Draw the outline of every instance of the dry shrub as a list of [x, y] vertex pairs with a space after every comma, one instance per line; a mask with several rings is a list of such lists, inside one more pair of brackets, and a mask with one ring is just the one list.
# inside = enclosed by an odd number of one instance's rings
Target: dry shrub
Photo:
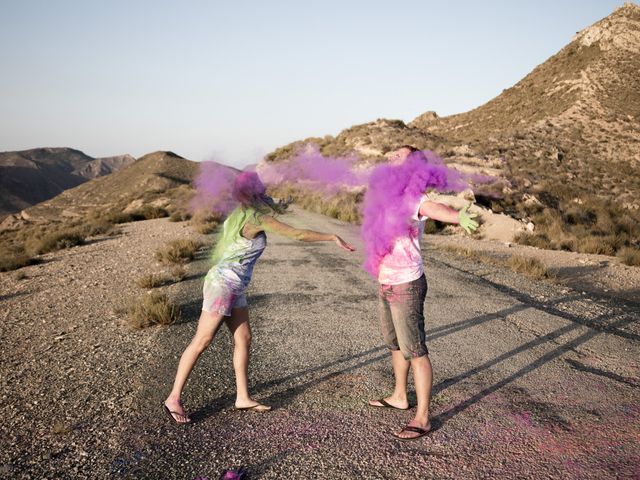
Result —
[[186, 279], [187, 272], [185, 268], [181, 265], [174, 265], [171, 269], [169, 275], [170, 279], [174, 282], [176, 283], [182, 281], [185, 277]]
[[223, 220], [223, 216], [216, 212], [208, 211], [204, 210], [200, 210], [196, 212], [191, 217], [191, 222], [194, 224], [203, 223], [216, 222], [221, 223]]
[[24, 271], [18, 271], [13, 275], [13, 279], [17, 281], [23, 280], [29, 277], [27, 275]]
[[181, 265], [174, 265], [169, 272], [155, 273], [148, 274], [141, 277], [136, 280], [136, 283], [139, 287], [148, 289], [160, 287], [172, 283], [177, 283], [181, 281], [185, 278], [187, 273], [185, 268]]
[[445, 223], [438, 221], [430, 219], [429, 219], [425, 222], [425, 226], [424, 233], [427, 234], [436, 234], [442, 232], [447, 225]]
[[634, 246], [633, 239], [640, 237], [640, 216], [637, 212], [626, 210], [610, 199], [597, 197], [591, 193], [577, 194], [574, 188], [563, 184], [547, 185], [547, 191], [540, 192], [539, 196], [548, 204], [554, 206], [545, 208], [540, 212], [533, 214], [532, 220], [536, 227], [536, 233], [520, 235], [516, 240], [520, 244], [531, 245], [540, 248], [547, 248], [597, 254], [614, 255], [622, 249]]
[[169, 216], [169, 212], [164, 208], [156, 206], [149, 205], [145, 205], [131, 212], [131, 214], [134, 218], [134, 220], [141, 220], [163, 218]]
[[616, 241], [608, 237], [588, 236], [590, 237], [585, 237], [578, 240], [577, 251], [581, 253], [609, 255], [614, 255], [616, 250], [614, 245], [611, 244], [611, 240]]
[[195, 213], [191, 218], [190, 223], [198, 233], [205, 234], [209, 234], [215, 231], [223, 221], [223, 216], [215, 212], [203, 211], [202, 210]]
[[32, 255], [37, 255], [72, 247], [84, 243], [86, 235], [83, 228], [78, 227], [66, 228], [48, 233], [41, 237], [33, 237], [25, 242], [25, 250]]
[[199, 233], [202, 234], [210, 234], [216, 231], [220, 225], [220, 223], [216, 221], [210, 221], [212, 222], [199, 223], [194, 225], [195, 230]]
[[624, 247], [617, 253], [622, 263], [631, 266], [640, 266], [640, 249], [632, 247]]
[[453, 253], [457, 255], [462, 256], [469, 258], [474, 258], [474, 259], [478, 257], [478, 253], [471, 249], [465, 247], [461, 247], [456, 245], [445, 245], [441, 247], [442, 250]]
[[514, 271], [537, 279], [550, 278], [551, 276], [543, 262], [535, 258], [527, 257], [520, 255], [512, 255], [508, 262], [508, 266]]
[[108, 234], [112, 233], [114, 229], [113, 223], [109, 222], [104, 219], [97, 219], [95, 220], [91, 220], [82, 226], [82, 230], [86, 237], [90, 237], [99, 235]]
[[521, 233], [516, 236], [515, 240], [518, 244], [532, 246], [537, 248], [546, 249], [551, 248], [551, 243], [548, 237], [544, 234], [539, 234]]
[[191, 218], [191, 214], [187, 212], [180, 210], [176, 210], [171, 213], [169, 217], [169, 221], [174, 222], [180, 222], [188, 220]]
[[102, 214], [101, 219], [113, 224], [118, 224], [151, 219], [161, 218], [169, 216], [168, 210], [156, 206], [146, 205], [131, 212], [126, 212], [116, 209], [110, 210]]
[[128, 324], [135, 329], [140, 329], [155, 325], [169, 325], [174, 323], [178, 320], [180, 315], [179, 308], [168, 299], [167, 295], [154, 292], [146, 294], [136, 303], [130, 307], [127, 318]]
[[160, 273], [151, 273], [153, 274], [148, 274], [141, 277], [136, 280], [137, 285], [142, 288], [156, 288], [164, 285], [168, 283], [169, 279], [168, 275]]
[[155, 254], [156, 259], [163, 263], [185, 263], [194, 259], [195, 253], [202, 245], [200, 242], [188, 239], [178, 239], [170, 242], [165, 246], [159, 249]]
[[359, 224], [361, 221], [360, 205], [364, 195], [362, 191], [343, 191], [331, 194], [323, 194], [313, 190], [307, 190], [288, 184], [283, 184], [276, 187], [271, 187], [268, 192], [275, 197], [284, 198], [292, 198], [295, 203], [305, 209], [347, 222]]
[[21, 248], [7, 247], [9, 246], [0, 248], [0, 272], [15, 270], [20, 268], [38, 263], [38, 259], [34, 258], [26, 253]]

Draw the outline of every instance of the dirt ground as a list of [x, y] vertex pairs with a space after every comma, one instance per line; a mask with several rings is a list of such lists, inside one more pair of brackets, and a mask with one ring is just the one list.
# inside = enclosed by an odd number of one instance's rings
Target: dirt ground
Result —
[[[25, 279], [13, 272], [0, 274], [2, 412], [0, 478], [217, 478], [223, 468], [246, 465], [252, 478], [377, 479], [414, 478], [594, 478], [639, 478], [640, 458], [640, 307], [635, 296], [637, 273], [615, 264], [616, 260], [577, 256], [573, 265], [563, 258], [546, 259], [549, 266], [575, 270], [559, 283], [535, 281], [511, 271], [439, 250], [439, 242], [458, 242], [453, 238], [427, 237], [423, 250], [429, 289], [425, 310], [427, 339], [435, 374], [431, 414], [435, 430], [423, 440], [401, 444], [389, 435], [411, 418], [411, 412], [372, 409], [365, 400], [386, 395], [393, 386], [389, 358], [378, 331], [376, 285], [360, 267], [363, 259], [357, 227], [296, 209], [283, 219], [296, 226], [335, 232], [355, 243], [359, 250], [351, 255], [330, 244], [306, 244], [272, 236], [256, 268], [249, 295], [253, 334], [251, 388], [256, 398], [275, 407], [268, 415], [233, 411], [234, 390], [230, 335], [223, 328], [190, 377], [183, 399], [195, 422], [184, 429], [172, 424], [159, 407], [173, 380], [178, 357], [195, 331], [201, 300], [202, 278], [208, 267], [205, 249], [189, 266], [186, 280], [161, 289], [182, 307], [180, 323], [132, 332], [117, 307], [145, 292], [134, 284], [141, 275], [162, 270], [152, 257], [155, 250], [174, 238], [199, 237], [185, 224], [158, 219], [124, 225], [121, 234], [46, 256], [46, 262], [22, 269]], [[620, 296], [610, 289], [617, 281], [626, 282]], [[522, 247], [495, 246], [506, 254]], [[622, 280], [600, 280], [620, 273]]]

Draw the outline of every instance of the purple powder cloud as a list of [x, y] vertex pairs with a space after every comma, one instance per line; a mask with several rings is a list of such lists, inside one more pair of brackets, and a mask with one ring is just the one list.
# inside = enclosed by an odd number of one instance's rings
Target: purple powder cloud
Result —
[[377, 279], [380, 265], [384, 256], [391, 252], [395, 241], [399, 237], [411, 234], [411, 218], [417, 203], [424, 192], [430, 188], [440, 192], [454, 191], [460, 192], [469, 186], [459, 172], [445, 166], [440, 158], [433, 151], [413, 152], [401, 165], [380, 165], [371, 172], [368, 188], [364, 198], [363, 219], [361, 234], [365, 247], [365, 270]]
[[258, 168], [258, 173], [265, 184], [271, 185], [286, 182], [298, 183], [303, 182], [305, 187], [312, 189], [330, 193], [345, 188], [366, 185], [369, 172], [358, 169], [357, 165], [358, 157], [354, 155], [342, 157], [326, 157], [321, 154], [318, 147], [313, 144], [308, 144], [303, 147], [291, 158], [281, 162], [262, 163]]
[[232, 192], [235, 178], [239, 173], [228, 167], [212, 161], [207, 161], [200, 164], [198, 173], [193, 182], [196, 192], [196, 194], [190, 202], [190, 209], [193, 213], [198, 210], [204, 210], [218, 213], [222, 215], [228, 215], [238, 203], [233, 198]]

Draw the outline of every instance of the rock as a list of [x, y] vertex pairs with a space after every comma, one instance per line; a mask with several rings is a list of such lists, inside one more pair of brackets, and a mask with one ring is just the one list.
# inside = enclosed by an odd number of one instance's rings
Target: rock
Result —
[[538, 199], [538, 198], [531, 194], [525, 193], [522, 198], [524, 205], [529, 206], [542, 206], [542, 204]]

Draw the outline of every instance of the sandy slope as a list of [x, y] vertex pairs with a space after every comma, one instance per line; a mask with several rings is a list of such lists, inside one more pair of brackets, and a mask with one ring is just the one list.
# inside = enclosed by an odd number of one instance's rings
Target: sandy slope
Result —
[[[192, 478], [199, 474], [214, 479], [224, 467], [247, 464], [254, 478], [406, 478], [631, 478], [639, 473], [640, 330], [638, 305], [530, 280], [508, 271], [424, 247], [429, 290], [426, 309], [428, 342], [435, 369], [433, 416], [437, 430], [425, 441], [401, 445], [388, 435], [410, 417], [407, 412], [372, 410], [363, 401], [388, 393], [392, 383], [386, 354], [377, 330], [375, 285], [359, 267], [362, 253], [348, 254], [329, 244], [304, 244], [274, 237], [257, 267], [249, 295], [254, 335], [251, 381], [256, 397], [276, 407], [267, 416], [234, 412], [230, 337], [224, 328], [193, 374], [183, 399], [197, 422], [188, 428], [174, 428], [158, 407], [170, 384], [178, 356], [193, 333], [199, 309], [201, 278], [207, 267], [206, 258], [189, 265], [191, 278], [165, 289], [183, 306], [183, 322], [172, 327], [130, 332], [111, 308], [134, 291], [133, 280], [146, 271], [157, 270], [151, 255], [160, 244], [189, 232], [182, 225], [156, 220], [127, 225], [122, 236], [51, 255], [51, 262], [25, 269], [29, 278], [17, 282], [11, 274], [2, 274], [2, 352], [3, 406], [1, 473], [12, 478], [71, 476], [78, 478]], [[302, 227], [339, 231], [346, 238], [358, 243], [355, 227], [299, 210], [287, 220]]]

